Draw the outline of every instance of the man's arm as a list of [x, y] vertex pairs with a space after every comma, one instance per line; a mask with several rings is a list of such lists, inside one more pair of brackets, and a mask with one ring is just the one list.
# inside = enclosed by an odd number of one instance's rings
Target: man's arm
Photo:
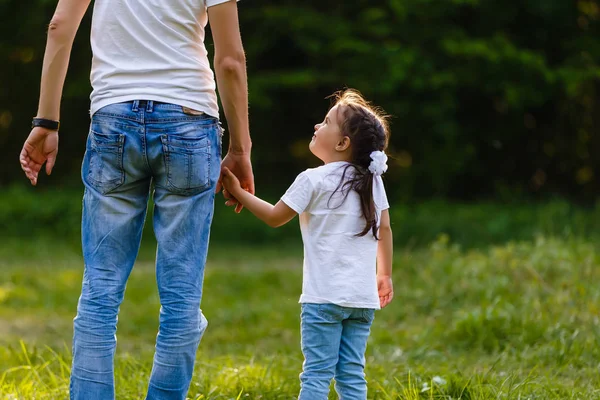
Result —
[[60, 120], [60, 104], [74, 38], [84, 15], [90, 3], [90, 0], [59, 0], [55, 13], [49, 25], [47, 43], [43, 63], [39, 107], [37, 117], [56, 120]]
[[[250, 158], [252, 144], [250, 139], [248, 115], [248, 94], [245, 55], [241, 39], [236, 0], [231, 0], [208, 8], [208, 14], [215, 47], [214, 67], [220, 97], [230, 134], [230, 143], [228, 153], [223, 161], [222, 166], [227, 167], [239, 178], [242, 188], [254, 194], [254, 178]], [[217, 192], [222, 188], [222, 173], [217, 186]], [[241, 205], [237, 204], [236, 211], [241, 211]]]
[[231, 0], [208, 8], [209, 19], [215, 47], [214, 65], [218, 88], [221, 101], [231, 136], [229, 150], [237, 154], [246, 154], [251, 152], [251, 142], [249, 132], [246, 63], [245, 55], [241, 39], [236, 0]]
[[[43, 62], [39, 103], [37, 117], [58, 121], [60, 120], [60, 105], [73, 42], [80, 23], [91, 1], [87, 0], [59, 0], [55, 13], [49, 25], [46, 48]], [[50, 174], [55, 162], [58, 149], [58, 132], [36, 126], [31, 132], [23, 147], [20, 157], [20, 161], [22, 168], [34, 186], [37, 182], [38, 174], [43, 164], [47, 162], [45, 171]]]

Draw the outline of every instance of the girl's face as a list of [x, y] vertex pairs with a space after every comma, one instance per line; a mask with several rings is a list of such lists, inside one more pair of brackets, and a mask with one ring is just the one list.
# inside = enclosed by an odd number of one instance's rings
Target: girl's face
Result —
[[330, 109], [323, 122], [315, 125], [313, 137], [309, 145], [310, 151], [325, 163], [346, 160], [347, 162], [349, 143], [349, 138], [342, 135], [339, 118], [338, 104]]

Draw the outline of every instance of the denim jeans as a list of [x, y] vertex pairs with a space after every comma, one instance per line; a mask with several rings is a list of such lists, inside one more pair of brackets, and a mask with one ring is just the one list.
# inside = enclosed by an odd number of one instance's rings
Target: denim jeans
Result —
[[374, 310], [342, 307], [334, 304], [302, 304], [301, 321], [302, 350], [305, 358], [303, 371], [300, 375], [301, 385], [299, 400], [327, 400], [331, 381], [335, 377], [335, 388], [341, 400], [365, 400], [367, 396], [367, 388], [364, 371], [366, 346], [374, 316]]
[[115, 398], [113, 359], [115, 354], [117, 317], [128, 279], [139, 249], [150, 191], [154, 192], [154, 231], [158, 244], [156, 256], [156, 277], [160, 301], [159, 328], [147, 399], [185, 399], [192, 376], [197, 348], [207, 323], [200, 309], [204, 271], [214, 204], [214, 190], [220, 171], [221, 149], [221, 129], [217, 119], [200, 113], [185, 113], [181, 106], [147, 101], [135, 101], [106, 106], [93, 115], [82, 167], [82, 179], [85, 186], [82, 221], [82, 244], [85, 263], [82, 288], [74, 323], [73, 356], [70, 387], [71, 399], [102, 400]]

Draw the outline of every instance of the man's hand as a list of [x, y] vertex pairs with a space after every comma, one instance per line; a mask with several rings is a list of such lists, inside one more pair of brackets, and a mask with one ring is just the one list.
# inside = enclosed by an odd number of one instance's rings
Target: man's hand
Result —
[[385, 275], [378, 275], [377, 278], [378, 293], [380, 301], [380, 307], [383, 308], [389, 304], [392, 300], [394, 295], [393, 288], [392, 277]]
[[50, 175], [56, 160], [58, 149], [58, 132], [39, 127], [34, 127], [24, 144], [23, 148], [20, 154], [20, 165], [33, 186], [37, 185], [39, 171], [46, 162], [46, 174]]
[[[238, 179], [242, 188], [251, 194], [255, 194], [254, 178], [250, 156], [249, 154], [237, 154], [229, 152], [222, 161], [221, 166], [221, 173], [217, 183], [216, 192], [220, 192], [222, 189], [223, 178], [226, 168], [230, 170]], [[244, 207], [224, 189], [223, 194], [227, 200], [226, 205], [235, 205], [235, 212], [239, 213]]]

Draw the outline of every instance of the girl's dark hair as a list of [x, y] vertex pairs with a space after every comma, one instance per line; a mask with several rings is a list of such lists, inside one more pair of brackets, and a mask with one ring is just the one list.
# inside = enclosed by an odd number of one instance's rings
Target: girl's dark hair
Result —
[[[390, 133], [387, 121], [387, 116], [382, 109], [371, 104], [357, 90], [348, 89], [334, 93], [331, 97], [336, 101], [332, 107], [337, 106], [338, 119], [342, 135], [350, 138], [351, 148], [351, 157], [350, 164], [345, 166], [339, 184], [330, 198], [339, 190], [344, 196], [344, 202], [351, 190], [355, 191], [359, 194], [362, 213], [366, 222], [364, 229], [355, 236], [364, 236], [371, 231], [377, 240], [378, 226], [377, 215], [373, 195], [373, 174], [368, 170], [371, 162], [370, 154], [374, 151], [384, 151], [387, 147]], [[354, 170], [349, 172], [350, 167]]]

